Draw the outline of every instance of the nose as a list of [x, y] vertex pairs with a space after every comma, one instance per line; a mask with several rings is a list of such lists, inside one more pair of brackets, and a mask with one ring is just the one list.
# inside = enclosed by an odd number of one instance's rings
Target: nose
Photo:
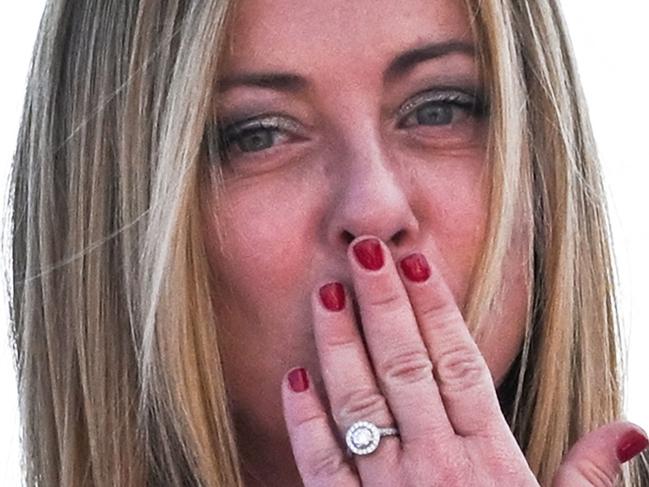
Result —
[[341, 164], [344, 168], [343, 177], [339, 179], [333, 207], [330, 229], [330, 237], [336, 246], [346, 250], [350, 242], [361, 235], [373, 235], [380, 238], [390, 247], [394, 249], [408, 245], [416, 238], [419, 226], [412, 203], [412, 181], [403, 171], [378, 145], [370, 146], [366, 138], [364, 149], [351, 156], [347, 156]]

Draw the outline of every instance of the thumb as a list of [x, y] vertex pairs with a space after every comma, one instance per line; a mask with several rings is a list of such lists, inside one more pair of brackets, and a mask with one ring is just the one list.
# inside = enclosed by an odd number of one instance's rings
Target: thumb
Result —
[[555, 476], [553, 487], [613, 487], [621, 470], [621, 465], [641, 453], [649, 444], [646, 433], [636, 425], [625, 421], [619, 421], [604, 426], [584, 436], [571, 448]]

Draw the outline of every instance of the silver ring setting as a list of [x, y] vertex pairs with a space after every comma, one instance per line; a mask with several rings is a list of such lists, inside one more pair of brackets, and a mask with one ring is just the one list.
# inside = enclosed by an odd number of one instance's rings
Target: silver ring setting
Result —
[[393, 427], [381, 428], [368, 421], [357, 421], [346, 431], [345, 441], [350, 452], [357, 455], [367, 455], [372, 453], [378, 448], [381, 438], [385, 436], [399, 436], [398, 429]]

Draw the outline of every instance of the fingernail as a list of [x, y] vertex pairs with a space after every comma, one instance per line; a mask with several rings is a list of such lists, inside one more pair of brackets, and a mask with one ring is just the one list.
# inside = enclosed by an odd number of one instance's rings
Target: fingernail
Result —
[[322, 286], [319, 291], [321, 301], [326, 308], [331, 311], [339, 311], [343, 309], [345, 305], [345, 293], [342, 284], [337, 282], [333, 282]]
[[624, 435], [618, 443], [617, 452], [617, 457], [621, 463], [625, 463], [635, 457], [649, 446], [649, 440], [642, 432], [635, 430], [631, 430]]
[[298, 393], [306, 391], [309, 387], [309, 383], [308, 376], [304, 368], [296, 368], [291, 371], [288, 375], [288, 380], [290, 388], [293, 392]]
[[368, 238], [355, 244], [353, 248], [354, 253], [359, 263], [365, 268], [369, 270], [380, 270], [384, 264], [383, 252], [379, 240], [372, 238]]
[[416, 282], [422, 282], [427, 280], [431, 276], [431, 271], [427, 261], [424, 255], [419, 253], [414, 253], [401, 260], [400, 264], [404, 273], [409, 280]]

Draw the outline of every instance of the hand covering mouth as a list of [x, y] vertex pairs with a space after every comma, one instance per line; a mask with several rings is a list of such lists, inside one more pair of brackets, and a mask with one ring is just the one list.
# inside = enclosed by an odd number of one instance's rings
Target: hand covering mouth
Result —
[[358, 303], [353, 295], [351, 299], [352, 305], [353, 313], [356, 325], [359, 331], [364, 344], [367, 346], [365, 339], [364, 333], [363, 324]]

